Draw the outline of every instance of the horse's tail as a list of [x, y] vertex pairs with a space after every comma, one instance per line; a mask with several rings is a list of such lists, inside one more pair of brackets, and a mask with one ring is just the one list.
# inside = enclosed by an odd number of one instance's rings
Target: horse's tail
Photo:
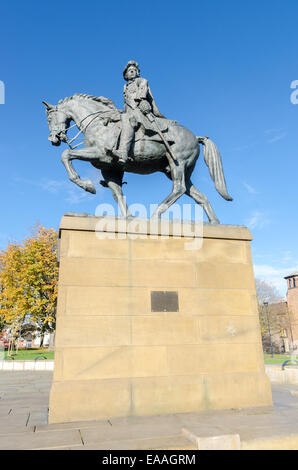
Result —
[[221, 156], [217, 147], [215, 143], [207, 137], [203, 137], [197, 136], [197, 141], [203, 145], [204, 160], [208, 167], [210, 175], [215, 184], [215, 187], [219, 194], [225, 199], [231, 202], [233, 199], [228, 193], [225, 179], [223, 171]]

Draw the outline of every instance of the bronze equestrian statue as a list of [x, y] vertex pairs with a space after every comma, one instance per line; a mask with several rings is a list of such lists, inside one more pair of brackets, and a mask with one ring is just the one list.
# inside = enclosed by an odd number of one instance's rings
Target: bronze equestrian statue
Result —
[[[216, 145], [207, 137], [196, 137], [191, 131], [175, 122], [167, 119], [158, 110], [147, 80], [141, 77], [138, 64], [134, 61], [129, 61], [123, 72], [124, 77], [127, 82], [124, 88], [124, 97], [125, 107], [124, 111], [118, 110], [112, 101], [104, 97], [96, 97], [84, 94], [77, 94], [59, 101], [56, 106], [43, 101], [46, 107], [47, 117], [50, 132], [49, 141], [56, 147], [65, 141], [70, 147], [62, 153], [62, 160], [70, 180], [85, 190], [95, 194], [96, 190], [91, 180], [81, 180], [72, 164], [72, 160], [88, 161], [96, 168], [100, 170], [104, 179], [100, 184], [111, 189], [113, 196], [120, 208], [124, 217], [130, 216], [122, 190], [124, 171], [140, 174], [149, 174], [159, 171], [164, 173], [173, 183], [172, 191], [157, 208], [152, 217], [159, 217], [185, 193], [202, 206], [211, 224], [218, 224], [219, 222], [206, 196], [197, 189], [191, 181], [191, 176], [200, 152], [199, 144], [203, 144], [204, 158], [216, 188], [220, 195], [228, 201], [233, 201], [227, 191], [220, 154]], [[84, 135], [85, 148], [70, 145], [80, 134]], [[75, 126], [80, 130], [74, 138], [69, 141], [66, 131]]]

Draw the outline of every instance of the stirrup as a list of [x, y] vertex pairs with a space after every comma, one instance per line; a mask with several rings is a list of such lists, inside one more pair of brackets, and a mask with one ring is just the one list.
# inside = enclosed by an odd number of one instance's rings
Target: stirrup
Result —
[[123, 155], [123, 153], [118, 149], [119, 150], [114, 149], [116, 150], [113, 149], [111, 152], [113, 156], [117, 157], [120, 162], [125, 163], [127, 161], [128, 157]]

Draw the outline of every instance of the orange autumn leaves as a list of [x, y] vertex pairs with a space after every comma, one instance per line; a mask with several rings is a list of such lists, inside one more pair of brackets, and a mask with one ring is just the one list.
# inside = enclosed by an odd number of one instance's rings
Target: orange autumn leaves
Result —
[[40, 326], [42, 330], [53, 330], [55, 326], [55, 317], [57, 297], [58, 268], [57, 257], [57, 249], [58, 233], [53, 229], [47, 229], [40, 225], [36, 225], [33, 229], [31, 236], [26, 238], [22, 244], [10, 243], [5, 250], [0, 251], [0, 315], [5, 322], [10, 324], [16, 321], [21, 323], [25, 321], [35, 322]]

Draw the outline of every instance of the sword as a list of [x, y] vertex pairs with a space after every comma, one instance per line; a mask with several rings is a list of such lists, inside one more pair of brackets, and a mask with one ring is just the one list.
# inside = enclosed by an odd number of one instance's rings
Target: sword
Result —
[[[167, 141], [159, 128], [154, 116], [153, 113], [149, 112], [151, 113], [147, 113], [146, 116], [151, 123], [152, 124], [154, 125], [156, 131], [162, 140], [167, 150], [169, 155], [171, 156], [174, 161], [177, 161], [177, 159], [174, 155], [171, 148], [170, 147], [169, 143]], [[169, 163], [171, 163], [170, 160]]]

